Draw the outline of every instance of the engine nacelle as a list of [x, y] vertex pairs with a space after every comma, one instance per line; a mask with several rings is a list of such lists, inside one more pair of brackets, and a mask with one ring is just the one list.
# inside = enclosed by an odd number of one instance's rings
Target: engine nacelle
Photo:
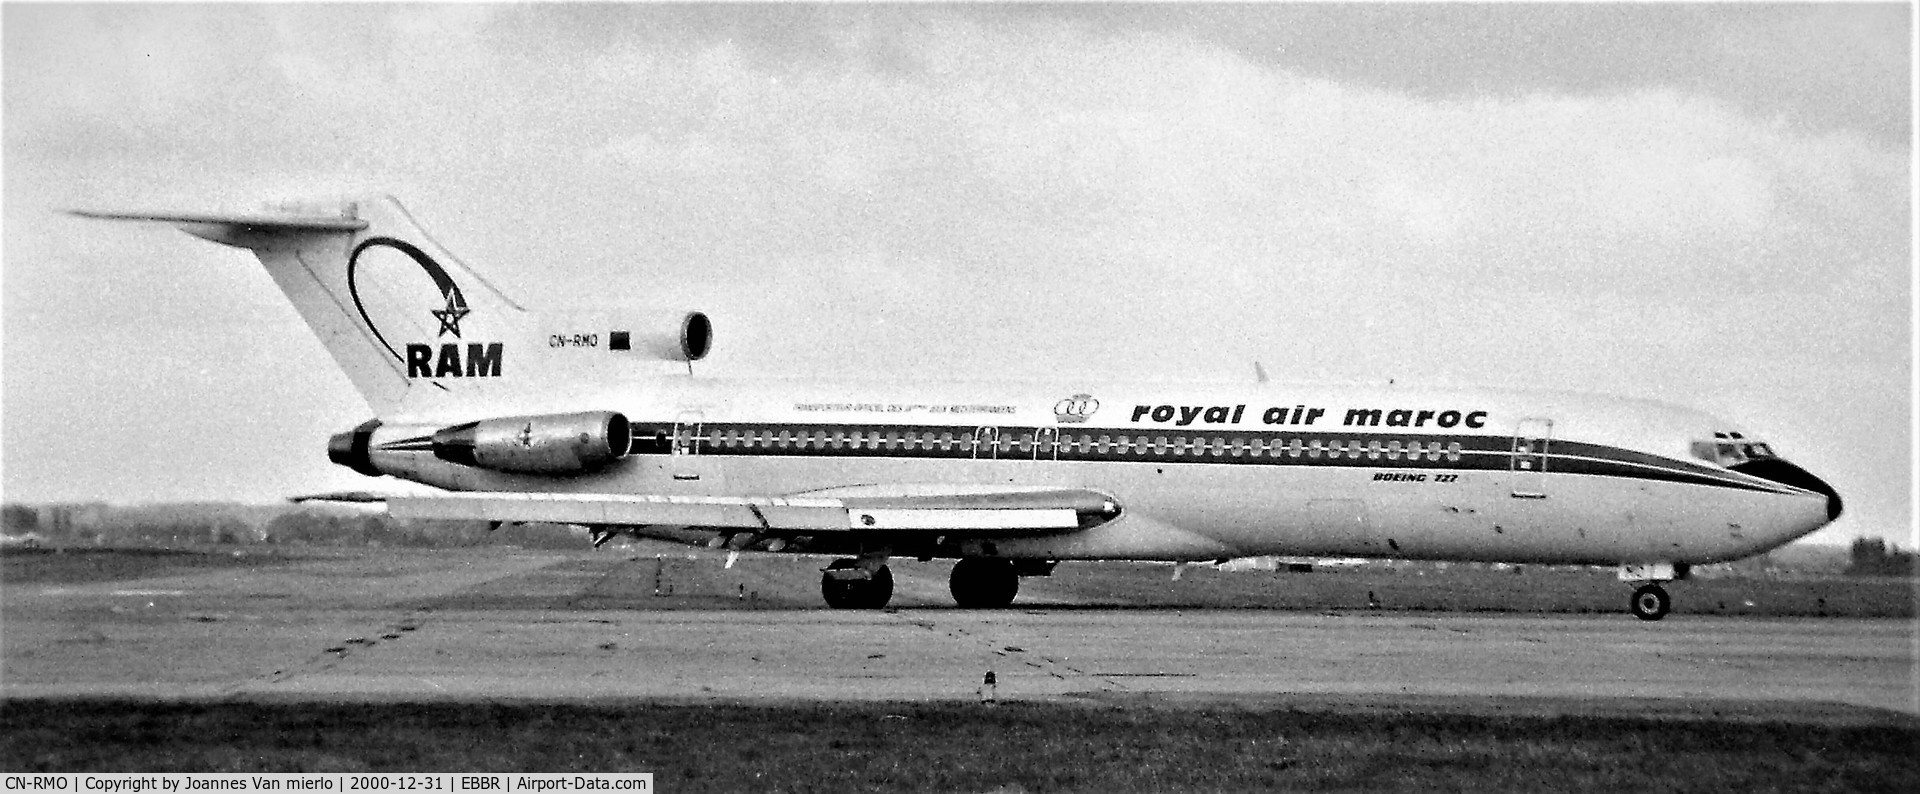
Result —
[[503, 472], [548, 475], [586, 474], [598, 470], [627, 454], [631, 440], [629, 421], [618, 412], [587, 412], [583, 413], [492, 418], [444, 428], [431, 436], [431, 449], [436, 458], [459, 464]]
[[644, 360], [683, 362], [699, 361], [708, 355], [713, 346], [713, 326], [708, 316], [698, 310], [680, 313], [634, 310], [593, 310], [540, 314], [542, 339], [540, 343], [562, 357], [575, 353], [586, 354], [586, 360], [597, 362], [604, 358], [602, 351]]
[[648, 346], [654, 355], [664, 359], [678, 361], [699, 361], [711, 351], [713, 334], [711, 322], [703, 312], [688, 312], [681, 318], [676, 329], [666, 332], [653, 332], [643, 337], [642, 343]]

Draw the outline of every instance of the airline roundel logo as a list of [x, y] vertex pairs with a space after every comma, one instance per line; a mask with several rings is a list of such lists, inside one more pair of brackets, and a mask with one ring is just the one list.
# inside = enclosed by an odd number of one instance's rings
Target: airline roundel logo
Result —
[[348, 258], [347, 287], [356, 310], [377, 341], [404, 367], [408, 378], [495, 377], [500, 376], [503, 343], [467, 341], [463, 323], [473, 314], [461, 288], [443, 266], [416, 245], [394, 238], [374, 236], [356, 244]]
[[1084, 423], [1099, 409], [1099, 401], [1087, 393], [1080, 393], [1061, 400], [1054, 405], [1054, 412], [1058, 423]]

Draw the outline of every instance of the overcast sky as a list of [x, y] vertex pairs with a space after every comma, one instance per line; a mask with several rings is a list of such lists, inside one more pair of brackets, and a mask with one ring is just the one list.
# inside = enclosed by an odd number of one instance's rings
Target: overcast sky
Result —
[[1905, 5], [1108, 6], [12, 5], [4, 6], [4, 497], [10, 500], [252, 499], [377, 484], [326, 462], [325, 438], [369, 417], [365, 406], [250, 256], [165, 229], [86, 222], [51, 212], [63, 206], [245, 207], [266, 199], [376, 191], [396, 193], [439, 238], [516, 297], [537, 306], [627, 305], [705, 309], [718, 331], [704, 374], [1250, 380], [1255, 359], [1278, 379], [1570, 388], [1668, 400], [1731, 418], [1837, 486], [1849, 513], [1816, 540], [1883, 534], [1911, 546], [1911, 21]]

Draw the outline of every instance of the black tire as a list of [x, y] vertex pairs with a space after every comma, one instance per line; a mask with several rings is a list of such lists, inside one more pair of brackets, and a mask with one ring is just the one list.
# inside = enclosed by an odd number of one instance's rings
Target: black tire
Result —
[[1646, 584], [1635, 590], [1630, 602], [1630, 609], [1635, 616], [1644, 621], [1658, 621], [1667, 615], [1671, 608], [1671, 598], [1665, 590], [1657, 584]]
[[1017, 594], [1020, 581], [1010, 561], [996, 558], [964, 558], [955, 564], [950, 577], [950, 591], [957, 605], [963, 608], [996, 609], [1010, 606]]
[[[882, 564], [870, 579], [835, 579], [827, 572], [823, 572], [821, 583], [822, 596], [828, 606], [837, 609], [880, 609], [885, 607], [890, 600], [893, 588], [893, 582], [890, 569]], [[858, 559], [838, 559], [829, 564], [828, 571], [849, 569], [859, 567]]]
[[893, 580], [889, 567], [883, 564], [863, 585], [860, 602], [854, 608], [869, 609], [884, 609], [889, 603], [893, 589]]
[[855, 588], [847, 581], [835, 580], [823, 573], [821, 584], [822, 597], [827, 606], [834, 609], [846, 609], [853, 608]]

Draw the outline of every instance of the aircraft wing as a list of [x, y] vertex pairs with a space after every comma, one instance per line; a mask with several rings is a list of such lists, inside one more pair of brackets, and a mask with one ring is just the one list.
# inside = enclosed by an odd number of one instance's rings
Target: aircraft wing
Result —
[[430, 496], [394, 496], [387, 499], [389, 513], [396, 518], [568, 523], [592, 526], [676, 526], [754, 531], [781, 534], [890, 531], [933, 531], [975, 534], [1025, 534], [1066, 531], [1091, 527], [1117, 516], [1119, 509], [1112, 499], [1096, 492], [1080, 490], [924, 493], [900, 495], [737, 497], [511, 492], [462, 493]]

